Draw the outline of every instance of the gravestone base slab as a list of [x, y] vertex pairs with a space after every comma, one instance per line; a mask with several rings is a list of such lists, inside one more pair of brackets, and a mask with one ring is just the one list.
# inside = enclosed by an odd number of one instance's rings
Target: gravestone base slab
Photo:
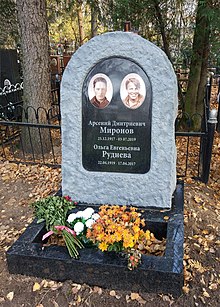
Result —
[[183, 280], [183, 242], [184, 238], [183, 217], [183, 182], [178, 182], [173, 196], [172, 209], [168, 211], [163, 210], [159, 211], [144, 209], [142, 216], [146, 221], [147, 226], [158, 238], [166, 236], [166, 248], [164, 256], [152, 256], [142, 255], [142, 262], [138, 268], [133, 271], [129, 271], [127, 267], [127, 261], [119, 255], [112, 252], [108, 253], [104, 253], [94, 248], [85, 248], [80, 251], [80, 257], [78, 260], [70, 258], [66, 248], [61, 246], [50, 246], [42, 248], [41, 235], [45, 233], [44, 223], [38, 224], [34, 221], [11, 247], [7, 252], [7, 262], [9, 272], [13, 274], [20, 274], [61, 281], [67, 280], [71, 280], [77, 283], [84, 283], [99, 286], [104, 288], [126, 290], [134, 292], [142, 291], [146, 292], [163, 293], [169, 293], [175, 296], [180, 296], [182, 292]]

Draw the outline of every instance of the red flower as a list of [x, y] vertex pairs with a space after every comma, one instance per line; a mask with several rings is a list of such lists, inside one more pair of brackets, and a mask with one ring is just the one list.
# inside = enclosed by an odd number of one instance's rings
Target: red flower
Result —
[[71, 197], [67, 195], [68, 196], [64, 196], [64, 197], [67, 201], [72, 202], [72, 201]]

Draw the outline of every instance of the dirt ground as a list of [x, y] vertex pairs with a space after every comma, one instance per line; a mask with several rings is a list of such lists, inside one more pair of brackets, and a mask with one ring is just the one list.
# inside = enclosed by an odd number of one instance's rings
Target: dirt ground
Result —
[[177, 299], [168, 294], [131, 293], [130, 291], [120, 291], [113, 289], [104, 289], [94, 286], [75, 284], [71, 281], [57, 282], [19, 275], [12, 275], [8, 274], [5, 252], [20, 235], [33, 218], [32, 210], [29, 204], [38, 198], [52, 193], [59, 188], [61, 179], [60, 170], [56, 170], [45, 167], [18, 165], [12, 163], [0, 162], [0, 208], [1, 212], [0, 229], [0, 306], [49, 307], [92, 306], [97, 307], [132, 306], [147, 306], [151, 307], [168, 306], [220, 306], [220, 267], [219, 263], [220, 255], [219, 245], [220, 205], [220, 137], [216, 133], [210, 180], [208, 185], [194, 181], [189, 178], [185, 180], [185, 207], [184, 211], [185, 231], [185, 241], [184, 245], [185, 251], [184, 260], [185, 282], [182, 295]]
[[[0, 161], [0, 210], [1, 214], [0, 225], [0, 306], [7, 307], [69, 307], [73, 306], [112, 307], [136, 306], [159, 307], [174, 306], [178, 307], [205, 306], [220, 307], [220, 240], [219, 236], [220, 220], [220, 134], [216, 133], [213, 150], [210, 179], [208, 185], [194, 181], [190, 178], [186, 178], [185, 182], [184, 205], [184, 223], [185, 227], [184, 252], [184, 266], [185, 284], [183, 288], [183, 293], [179, 298], [175, 298], [168, 294], [155, 294], [142, 292], [134, 293], [112, 289], [104, 289], [94, 286], [76, 284], [72, 281], [58, 282], [20, 275], [12, 275], [8, 273], [5, 253], [30, 223], [34, 217], [30, 204], [37, 199], [45, 197], [57, 191], [60, 186], [61, 178], [60, 169], [52, 169], [42, 166], [27, 166]], [[182, 146], [178, 144], [180, 151]]]

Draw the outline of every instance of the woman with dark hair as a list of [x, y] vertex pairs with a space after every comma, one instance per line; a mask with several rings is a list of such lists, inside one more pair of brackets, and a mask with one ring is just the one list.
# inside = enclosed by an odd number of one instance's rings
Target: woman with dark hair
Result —
[[134, 78], [128, 78], [130, 79], [126, 80], [125, 85], [127, 92], [128, 96], [124, 99], [123, 103], [125, 104], [125, 106], [131, 109], [135, 109], [139, 107], [140, 107], [144, 100], [144, 98], [140, 93], [140, 83], [138, 79]]

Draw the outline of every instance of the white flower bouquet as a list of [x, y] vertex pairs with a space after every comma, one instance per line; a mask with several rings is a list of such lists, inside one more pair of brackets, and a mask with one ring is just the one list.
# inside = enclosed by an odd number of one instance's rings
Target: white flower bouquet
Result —
[[75, 212], [77, 213], [70, 213], [67, 219], [67, 223], [69, 224], [70, 228], [74, 230], [77, 236], [81, 240], [85, 243], [89, 243], [89, 241], [86, 237], [87, 229], [91, 229], [93, 224], [98, 220], [100, 216], [99, 215], [98, 213], [95, 213], [94, 209], [90, 207], [89, 207], [85, 209], [86, 210]]

